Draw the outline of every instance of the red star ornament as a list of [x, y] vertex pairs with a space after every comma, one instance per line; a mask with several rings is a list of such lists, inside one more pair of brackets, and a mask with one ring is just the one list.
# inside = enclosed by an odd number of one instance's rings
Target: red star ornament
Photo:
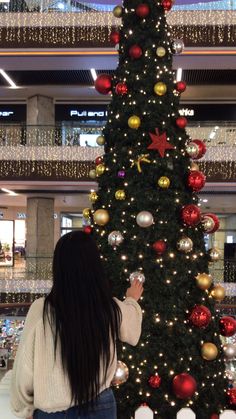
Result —
[[165, 156], [165, 151], [168, 149], [174, 149], [174, 146], [167, 141], [167, 139], [166, 132], [163, 132], [160, 136], [158, 128], [155, 129], [156, 134], [150, 133], [149, 134], [152, 140], [152, 143], [148, 146], [148, 150], [149, 149], [157, 150], [162, 158]]

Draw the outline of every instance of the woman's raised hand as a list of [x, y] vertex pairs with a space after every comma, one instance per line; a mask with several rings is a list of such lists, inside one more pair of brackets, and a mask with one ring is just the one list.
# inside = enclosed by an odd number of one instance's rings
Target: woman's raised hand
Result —
[[127, 297], [131, 297], [137, 301], [139, 300], [142, 295], [143, 291], [144, 291], [143, 286], [143, 284], [137, 279], [135, 279], [131, 284], [131, 286], [127, 289], [126, 296]]

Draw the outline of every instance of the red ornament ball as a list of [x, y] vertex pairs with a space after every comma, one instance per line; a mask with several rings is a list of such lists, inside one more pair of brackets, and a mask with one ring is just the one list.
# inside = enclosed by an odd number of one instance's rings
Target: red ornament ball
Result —
[[128, 88], [126, 84], [127, 83], [121, 82], [117, 84], [115, 88], [115, 90], [116, 94], [121, 95], [126, 95], [128, 92]]
[[173, 390], [176, 396], [177, 397], [181, 399], [187, 399], [192, 397], [196, 391], [197, 387], [197, 384], [195, 379], [189, 374], [185, 373], [180, 373], [182, 374], [179, 374], [174, 377], [172, 385], [173, 385]]
[[184, 129], [186, 127], [187, 123], [187, 119], [184, 117], [178, 117], [176, 120], [176, 124], [179, 128]]
[[159, 240], [155, 242], [154, 242], [152, 246], [154, 250], [155, 250], [157, 254], [161, 255], [162, 254], [166, 251], [167, 246], [164, 240]]
[[130, 57], [133, 59], [138, 59], [142, 56], [143, 52], [140, 46], [136, 44], [134, 44], [134, 45], [130, 47], [129, 52]]
[[183, 93], [186, 89], [186, 83], [184, 81], [180, 81], [176, 83], [176, 89], [179, 93]]
[[206, 307], [202, 305], [196, 305], [193, 309], [189, 317], [190, 322], [195, 326], [203, 329], [207, 327], [211, 320], [211, 314], [210, 310]]
[[236, 388], [231, 388], [233, 389], [229, 389], [227, 392], [227, 393], [229, 400], [229, 404], [232, 406], [236, 406]]
[[204, 230], [207, 234], [213, 233], [218, 230], [218, 229], [220, 225], [219, 219], [215, 214], [211, 213], [207, 213], [202, 215], [202, 222]]
[[219, 415], [214, 413], [214, 415], [213, 413], [210, 417], [210, 419], [219, 419]]
[[85, 226], [83, 229], [84, 233], [89, 234], [93, 233], [92, 232], [92, 227], [90, 226]]
[[156, 375], [149, 376], [151, 377], [149, 378], [148, 382], [150, 386], [150, 387], [155, 388], [159, 388], [161, 383], [161, 379], [158, 374]]
[[193, 226], [198, 225], [201, 219], [201, 213], [200, 209], [196, 205], [190, 204], [185, 206], [184, 206], [181, 211], [181, 217], [183, 221], [186, 225]]
[[196, 158], [195, 156], [195, 159], [200, 159], [205, 154], [207, 149], [205, 144], [202, 140], [194, 139], [196, 140], [192, 140], [191, 142], [197, 144], [198, 148], [199, 148], [199, 152]]
[[202, 172], [198, 171], [191, 171], [188, 177], [188, 186], [194, 191], [199, 191], [204, 187], [206, 179], [205, 175]]
[[115, 31], [113, 32], [112, 32], [110, 36], [110, 40], [114, 45], [119, 44], [120, 40], [120, 33], [116, 31]]
[[98, 156], [95, 160], [95, 162], [96, 166], [102, 163], [103, 161], [103, 156]]
[[168, 0], [163, 0], [162, 3], [163, 8], [167, 11], [169, 11], [171, 9], [172, 5], [172, 1]]
[[140, 4], [136, 7], [136, 8], [135, 12], [138, 17], [143, 18], [147, 17], [149, 15], [150, 11], [150, 9], [148, 5], [144, 3]]
[[221, 318], [219, 322], [220, 332], [222, 336], [230, 337], [234, 335], [236, 332], [236, 321], [233, 317], [227, 316], [225, 316]]
[[112, 83], [112, 77], [108, 74], [102, 74], [98, 76], [95, 82], [95, 87], [97, 91], [101, 94], [107, 95], [110, 91], [111, 93]]

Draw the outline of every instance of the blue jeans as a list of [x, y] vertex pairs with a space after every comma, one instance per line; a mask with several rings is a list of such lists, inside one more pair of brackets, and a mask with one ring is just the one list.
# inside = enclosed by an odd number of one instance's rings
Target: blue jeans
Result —
[[98, 397], [97, 402], [93, 405], [95, 407], [89, 406], [85, 413], [81, 412], [78, 416], [78, 412], [76, 407], [73, 407], [65, 411], [58, 412], [52, 413], [47, 413], [37, 409], [34, 413], [33, 419], [117, 419], [116, 407], [116, 403], [113, 392], [110, 388], [101, 393]]

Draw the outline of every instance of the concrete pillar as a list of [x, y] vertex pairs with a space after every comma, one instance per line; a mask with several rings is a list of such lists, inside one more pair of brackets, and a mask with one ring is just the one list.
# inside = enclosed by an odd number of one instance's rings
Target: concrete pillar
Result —
[[27, 198], [27, 210], [26, 233], [26, 270], [30, 279], [51, 279], [51, 265], [54, 248], [54, 198]]
[[55, 134], [54, 130], [55, 122], [55, 107], [53, 98], [39, 95], [35, 95], [27, 99], [27, 145], [54, 145], [54, 140]]

